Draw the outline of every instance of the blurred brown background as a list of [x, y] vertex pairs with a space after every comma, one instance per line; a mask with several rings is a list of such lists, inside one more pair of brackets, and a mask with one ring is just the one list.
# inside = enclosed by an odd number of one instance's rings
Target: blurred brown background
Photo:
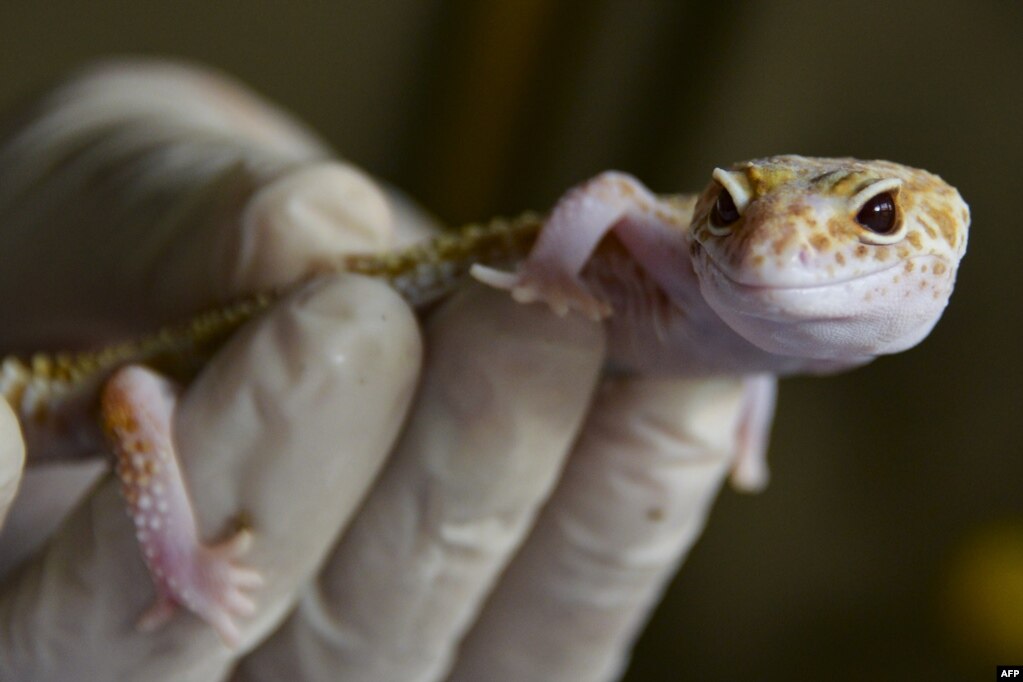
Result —
[[203, 62], [230, 72], [307, 120], [348, 158], [405, 190], [450, 223], [548, 206], [566, 186], [606, 168], [629, 170], [660, 192], [699, 188], [714, 165], [774, 153], [883, 157], [935, 170], [959, 188], [973, 208], [974, 231], [956, 295], [943, 322], [921, 348], [836, 379], [786, 381], [772, 445], [773, 481], [767, 493], [752, 498], [725, 492], [703, 537], [637, 647], [628, 680], [956, 680], [989, 679], [997, 663], [1023, 663], [1023, 504], [1021, 318], [1020, 178], [1023, 142], [1023, 3], [1011, 0], [868, 3], [606, 0], [583, 3], [544, 0], [292, 2], [53, 0], [0, 5], [0, 106], [9, 107], [67, 70], [110, 54], [170, 55]]

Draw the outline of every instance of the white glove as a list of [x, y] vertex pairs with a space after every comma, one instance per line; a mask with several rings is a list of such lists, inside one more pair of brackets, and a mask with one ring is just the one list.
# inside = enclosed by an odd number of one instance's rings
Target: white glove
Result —
[[[138, 633], [133, 625], [154, 594], [115, 483], [108, 475], [78, 503], [67, 470], [29, 470], [0, 541], [0, 564], [21, 566], [0, 584], [0, 679], [209, 679], [322, 680], [601, 680], [620, 675], [637, 631], [701, 526], [736, 448], [743, 390], [739, 381], [616, 380], [596, 388], [603, 358], [603, 329], [577, 316], [557, 319], [543, 306], [520, 306], [501, 293], [469, 286], [430, 316], [425, 325], [423, 376], [413, 403], [422, 350], [413, 314], [386, 284], [341, 274], [304, 287], [236, 335], [187, 391], [175, 430], [204, 539], [215, 539], [242, 513], [255, 531], [255, 544], [245, 561], [263, 574], [256, 615], [241, 620], [242, 646], [229, 651], [207, 624], [183, 611], [156, 633]], [[347, 252], [382, 250], [423, 230], [422, 222], [392, 224], [393, 203], [361, 172], [333, 160], [313, 136], [272, 107], [219, 76], [171, 64], [105, 64], [76, 75], [24, 114], [0, 148], [0, 293], [1, 344], [8, 350], [94, 345], [144, 332], [244, 293], [289, 282]], [[0, 517], [21, 475], [22, 445], [12, 414], [0, 408]]]

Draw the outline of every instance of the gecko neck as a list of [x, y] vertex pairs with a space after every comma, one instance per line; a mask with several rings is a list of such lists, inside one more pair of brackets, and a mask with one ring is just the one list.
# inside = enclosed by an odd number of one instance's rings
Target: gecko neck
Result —
[[781, 376], [796, 374], [831, 374], [861, 366], [873, 360], [873, 356], [837, 359], [820, 359], [779, 355], [762, 349], [734, 330], [709, 306], [701, 292], [699, 279], [688, 259], [678, 259], [670, 274], [670, 282], [659, 282], [656, 275], [647, 271], [625, 250], [612, 243], [601, 245], [583, 274], [588, 286], [611, 304], [614, 313], [607, 319], [609, 368], [619, 374], [694, 377], [770, 374]]

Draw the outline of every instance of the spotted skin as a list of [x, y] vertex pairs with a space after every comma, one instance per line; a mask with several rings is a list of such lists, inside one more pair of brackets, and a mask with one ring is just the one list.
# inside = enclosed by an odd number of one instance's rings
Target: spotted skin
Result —
[[[696, 203], [690, 229], [692, 258], [705, 298], [731, 328], [772, 353], [838, 359], [903, 351], [921, 341], [936, 323], [952, 292], [958, 265], [966, 250], [969, 210], [956, 190], [934, 174], [889, 162], [783, 156], [737, 164], [719, 173], [748, 193], [748, 202], [737, 221], [726, 228], [714, 228], [711, 213], [723, 185], [715, 180]], [[885, 192], [894, 199], [895, 219], [891, 232], [879, 235], [856, 221], [864, 202]]]
[[101, 420], [112, 444], [116, 462], [115, 468], [143, 556], [156, 587], [157, 595], [154, 604], [140, 619], [139, 626], [143, 631], [153, 630], [168, 621], [180, 604], [210, 623], [228, 646], [235, 647], [240, 643], [240, 633], [233, 619], [254, 613], [256, 603], [245, 593], [263, 582], [257, 572], [238, 563], [251, 544], [251, 532], [247, 529], [239, 530], [221, 544], [207, 545], [200, 542], [191, 503], [174, 448], [172, 421], [177, 401], [177, 388], [155, 372], [137, 365], [130, 365], [116, 371], [105, 383], [100, 400]]
[[[335, 270], [386, 279], [414, 306], [423, 308], [462, 285], [470, 271], [481, 282], [508, 290], [520, 302], [542, 301], [560, 315], [575, 310], [606, 325], [610, 369], [646, 376], [727, 377], [741, 383], [745, 400], [737, 428], [733, 482], [746, 489], [760, 489], [767, 481], [765, 454], [779, 375], [828, 373], [861, 365], [879, 355], [907, 349], [927, 336], [947, 303], [967, 241], [970, 212], [956, 190], [931, 173], [888, 162], [778, 156], [717, 169], [702, 195], [657, 196], [626, 173], [605, 172], [566, 193], [546, 219], [534, 214], [465, 229], [399, 252], [345, 257]], [[247, 593], [260, 584], [259, 574], [239, 562], [253, 537], [246, 529], [215, 545], [202, 545], [172, 439], [177, 389], [155, 370], [186, 378], [199, 369], [237, 328], [263, 311], [291, 287], [217, 309], [142, 339], [95, 352], [34, 355], [28, 362], [12, 356], [0, 361], [0, 392], [18, 411], [32, 462], [94, 450], [96, 428], [86, 420], [99, 392], [102, 424], [117, 457], [117, 470], [145, 559], [157, 589], [156, 602], [139, 624], [148, 629], [161, 625], [182, 605], [211, 624], [230, 646], [239, 643], [237, 618], [251, 613], [255, 605]], [[856, 220], [865, 204], [886, 193], [891, 196], [897, 222], [881, 235]], [[714, 208], [726, 189], [734, 205], [734, 221], [717, 225]]]
[[[696, 203], [691, 227], [697, 246], [732, 277], [743, 283], [782, 286], [808, 285], [854, 278], [901, 263], [905, 272], [913, 273], [917, 257], [932, 257], [939, 266], [942, 291], [947, 287], [947, 279], [965, 251], [969, 211], [956, 190], [931, 173], [888, 162], [865, 162], [848, 159], [805, 159], [801, 157], [779, 157], [734, 165], [727, 172], [748, 187], [753, 200], [737, 222], [723, 235], [712, 234], [709, 217], [721, 185], [713, 181]], [[857, 195], [882, 181], [897, 179], [896, 200], [902, 226], [891, 243], [873, 243], [878, 237], [855, 222], [857, 204], [849, 204]], [[791, 267], [798, 258], [800, 267]]]
[[[957, 191], [934, 174], [890, 162], [780, 156], [744, 162], [714, 171], [712, 181], [698, 197], [657, 197], [629, 175], [606, 172], [572, 190], [557, 204], [528, 257], [509, 273], [477, 264], [472, 271], [479, 280], [509, 291], [519, 301], [546, 301], [559, 315], [573, 309], [607, 322], [610, 362], [620, 370], [649, 376], [736, 377], [742, 382], [745, 396], [732, 482], [745, 489], [761, 489], [767, 482], [766, 447], [775, 398], [776, 377], [797, 373], [825, 374], [860, 366], [880, 355], [902, 351], [920, 342], [938, 321], [953, 290], [956, 272], [966, 247], [970, 212]], [[891, 229], [881, 234], [860, 224], [858, 217], [869, 201], [889, 196], [895, 211]], [[724, 213], [734, 214], [726, 224], [716, 220]], [[621, 268], [623, 251], [631, 268]], [[729, 201], [719, 204], [724, 191]]]

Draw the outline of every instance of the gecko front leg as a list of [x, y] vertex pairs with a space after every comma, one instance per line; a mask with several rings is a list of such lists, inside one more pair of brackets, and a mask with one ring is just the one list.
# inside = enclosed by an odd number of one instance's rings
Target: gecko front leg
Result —
[[228, 646], [237, 647], [241, 636], [233, 618], [252, 614], [256, 605], [245, 592], [261, 585], [262, 579], [256, 571], [238, 564], [237, 560], [251, 546], [251, 531], [239, 530], [224, 542], [205, 546], [199, 539], [191, 501], [181, 472], [173, 442], [172, 426], [178, 391], [172, 383], [153, 371], [135, 364], [120, 369], [106, 381], [101, 396], [101, 414], [104, 427], [110, 438], [117, 461], [116, 469], [146, 564], [156, 586], [157, 600], [138, 622], [139, 628], [147, 631], [162, 626], [181, 605], [212, 625]]
[[642, 262], [641, 255], [649, 255], [654, 242], [665, 244], [667, 235], [679, 232], [674, 229], [687, 223], [688, 214], [677, 213], [671, 205], [660, 200], [635, 178], [621, 172], [607, 171], [572, 189], [561, 198], [552, 211], [527, 259], [520, 263], [513, 274], [477, 264], [470, 271], [476, 279], [486, 284], [510, 291], [514, 299], [523, 303], [538, 301], [546, 302], [556, 314], [565, 315], [570, 310], [577, 310], [593, 320], [604, 319], [612, 313], [611, 306], [593, 294], [582, 279], [581, 274], [602, 239], [614, 230], [629, 251]]

